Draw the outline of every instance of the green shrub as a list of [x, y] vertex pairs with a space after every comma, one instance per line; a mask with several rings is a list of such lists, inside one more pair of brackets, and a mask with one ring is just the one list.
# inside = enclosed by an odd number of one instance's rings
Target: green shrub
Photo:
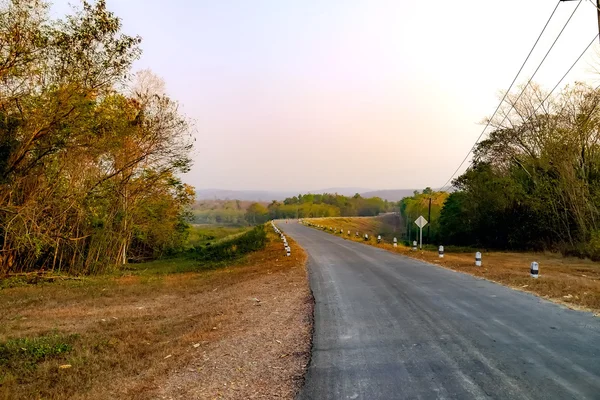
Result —
[[17, 372], [21, 370], [30, 370], [35, 368], [38, 363], [54, 358], [62, 356], [70, 352], [77, 335], [69, 335], [51, 334], [53, 335], [43, 336], [32, 338], [23, 338], [11, 339], [5, 342], [0, 343], [0, 370], [6, 368], [10, 371]]

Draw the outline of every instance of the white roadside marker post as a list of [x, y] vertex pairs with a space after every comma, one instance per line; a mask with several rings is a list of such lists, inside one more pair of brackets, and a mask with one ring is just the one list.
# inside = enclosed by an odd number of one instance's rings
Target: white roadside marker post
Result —
[[476, 252], [475, 259], [475, 265], [478, 266], [482, 266], [482, 256], [480, 252]]
[[381, 243], [381, 237], [379, 234], [377, 237], [377, 243]]
[[288, 246], [286, 249], [286, 255], [287, 257], [291, 256], [291, 248]]
[[536, 278], [537, 279], [539, 275], [539, 266], [538, 262], [535, 262], [535, 261], [531, 263], [531, 267], [530, 272], [532, 278]]
[[417, 242], [416, 240], [414, 241], [413, 242], [412, 250], [415, 251], [417, 250]]
[[348, 236], [352, 235], [351, 234], [350, 230], [348, 230], [347, 233]]
[[442, 245], [440, 245], [438, 250], [439, 256], [439, 258], [444, 258], [444, 246]]
[[395, 236], [393, 239], [393, 246], [396, 247], [397, 247], [397, 239]]
[[369, 239], [368, 234], [365, 234], [364, 239], [366, 241], [370, 240]]

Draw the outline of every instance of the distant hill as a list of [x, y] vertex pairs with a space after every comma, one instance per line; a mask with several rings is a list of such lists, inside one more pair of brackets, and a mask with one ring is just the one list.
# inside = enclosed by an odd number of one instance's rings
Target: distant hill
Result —
[[231, 200], [235, 199], [240, 200], [266, 202], [270, 202], [274, 200], [282, 201], [286, 198], [296, 196], [301, 193], [303, 194], [308, 193], [316, 194], [329, 193], [337, 193], [346, 196], [352, 196], [357, 193], [361, 193], [370, 189], [350, 187], [345, 188], [331, 188], [306, 191], [264, 191], [242, 190], [205, 189], [200, 189], [196, 190], [196, 198], [199, 200], [215, 200], [213, 199]]
[[371, 197], [379, 197], [385, 200], [392, 201], [396, 202], [400, 200], [405, 197], [412, 196], [415, 189], [396, 189], [394, 190], [381, 190], [365, 192], [361, 193], [361, 196], [366, 198]]
[[300, 193], [304, 194], [307, 193], [317, 194], [328, 193], [334, 194], [335, 193], [346, 196], [352, 196], [357, 193], [364, 197], [378, 197], [390, 201], [398, 201], [407, 196], [412, 196], [415, 189], [374, 190], [354, 187], [334, 187], [324, 189], [305, 191], [265, 191], [243, 190], [205, 189], [200, 189], [196, 190], [196, 196], [198, 200], [213, 200], [217, 199], [224, 200], [231, 200], [235, 199], [245, 201], [270, 202], [274, 200], [280, 201], [286, 198], [296, 196]]
[[350, 197], [355, 195], [357, 193], [361, 193], [371, 191], [372, 189], [365, 188], [351, 187], [332, 187], [334, 188], [329, 188], [317, 190], [310, 191], [307, 193], [317, 194], [321, 194], [326, 193], [333, 194], [337, 193], [337, 194]]
[[232, 199], [265, 202], [270, 202], [273, 200], [282, 200], [288, 197], [298, 195], [298, 192], [270, 191], [233, 190], [213, 189], [199, 189], [195, 191], [197, 200], [211, 199], [234, 200]]

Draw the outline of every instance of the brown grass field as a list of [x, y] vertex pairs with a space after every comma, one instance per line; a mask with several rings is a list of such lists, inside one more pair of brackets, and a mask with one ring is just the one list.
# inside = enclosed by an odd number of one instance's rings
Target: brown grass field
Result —
[[174, 260], [140, 265], [123, 276], [97, 277], [33, 285], [21, 285], [0, 290], [0, 399], [145, 399], [149, 398], [182, 399], [215, 399], [292, 398], [300, 386], [309, 357], [313, 302], [308, 286], [305, 266], [306, 254], [290, 239], [292, 257], [285, 257], [282, 243], [272, 233], [266, 249], [249, 255], [230, 266], [203, 271], [171, 273], [176, 270], [194, 270], [193, 260]]
[[[482, 252], [482, 267], [475, 267], [474, 252], [451, 253], [446, 249], [444, 258], [440, 259], [436, 251], [418, 250], [413, 252], [410, 248], [400, 244], [395, 249], [391, 243], [376, 243], [377, 233], [381, 226], [381, 221], [374, 218], [354, 218], [340, 217], [338, 218], [322, 218], [306, 219], [312, 223], [344, 230], [344, 235], [336, 234], [347, 239], [375, 246], [444, 267], [469, 274], [505, 285], [518, 290], [526, 291], [573, 308], [600, 313], [600, 263], [582, 259], [567, 257], [552, 253], [514, 252]], [[529, 270], [532, 260], [539, 262], [539, 279], [530, 278]], [[371, 237], [367, 243], [362, 237], [366, 233]], [[356, 231], [360, 232], [361, 237], [354, 236]], [[351, 230], [351, 236], [347, 235], [347, 230]]]

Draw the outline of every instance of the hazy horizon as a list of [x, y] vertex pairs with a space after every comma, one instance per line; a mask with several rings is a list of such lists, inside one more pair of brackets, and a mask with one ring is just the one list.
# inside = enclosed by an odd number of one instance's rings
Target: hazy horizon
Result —
[[[308, 1], [298, 2], [259, 1], [250, 3], [241, 1], [177, 1], [107, 0], [108, 8], [122, 18], [125, 33], [142, 35], [144, 52], [134, 69], [150, 68], [165, 80], [169, 95], [180, 102], [182, 112], [195, 121], [195, 166], [183, 179], [198, 188], [281, 191], [335, 187], [365, 187], [377, 190], [442, 186], [466, 154], [483, 128], [478, 122], [491, 114], [499, 101], [498, 93], [508, 87], [556, 3], [539, 0], [492, 3], [470, 0], [459, 3], [399, 1]], [[534, 81], [551, 89], [598, 30], [596, 10], [590, 2], [583, 2]], [[525, 83], [578, 2], [563, 2], [518, 82]], [[599, 82], [593, 69], [598, 60], [598, 42], [564, 82], [580, 81]], [[52, 13], [58, 17], [69, 11], [68, 0], [56, 1]]]

